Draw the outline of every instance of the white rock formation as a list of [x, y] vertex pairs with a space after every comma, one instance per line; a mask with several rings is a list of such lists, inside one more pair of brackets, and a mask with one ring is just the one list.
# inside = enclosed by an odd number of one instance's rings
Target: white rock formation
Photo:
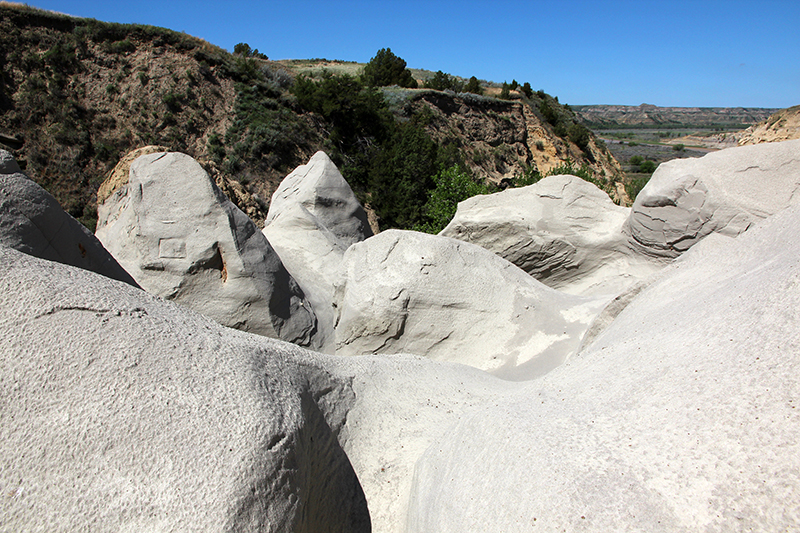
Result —
[[372, 235], [365, 213], [349, 186], [333, 163], [324, 152], [317, 152], [308, 163], [297, 168], [280, 185], [273, 196], [263, 232], [289, 272], [297, 281], [315, 310], [317, 321], [316, 343], [321, 351], [332, 354], [335, 350], [333, 295], [333, 288], [340, 275], [343, 254], [349, 246]]
[[533, 185], [470, 198], [460, 203], [452, 222], [439, 234], [479, 245], [510, 261], [550, 287], [574, 294], [615, 294], [657, 270], [661, 265], [631, 252], [622, 228], [630, 213], [629, 209], [615, 205], [607, 194], [583, 179], [568, 175], [558, 175], [545, 178]]
[[137, 286], [135, 281], [117, 262], [92, 233], [62, 209], [53, 196], [22, 173], [18, 165], [9, 152], [0, 149], [0, 246], [6, 246], [37, 257], [78, 267]]
[[298, 203], [310, 213], [341, 242], [346, 246], [363, 240], [372, 235], [365, 211], [354, 195], [351, 189], [335, 165], [324, 152], [318, 151], [306, 165], [301, 165], [285, 178], [273, 195], [265, 225], [268, 225], [285, 210], [285, 206]]
[[800, 139], [782, 142], [732, 148], [710, 153], [698, 159], [677, 159], [661, 164], [636, 199], [626, 228], [631, 245], [644, 254], [666, 257], [675, 257], [712, 232], [733, 236], [740, 234], [754, 223], [795, 203], [800, 201]]
[[800, 207], [794, 207], [734, 238], [711, 236], [661, 272], [583, 352], [538, 380], [522, 383], [501, 382], [475, 370], [406, 356], [334, 359], [329, 366], [334, 375], [351, 380], [356, 399], [341, 433], [344, 446], [364, 488], [376, 532], [526, 532], [538, 530], [599, 531], [784, 531], [798, 529], [800, 516], [787, 510], [800, 508], [800, 378], [796, 371], [800, 357]]
[[187, 155], [176, 153], [155, 153], [139, 157], [131, 166], [129, 181], [115, 190], [98, 208], [97, 237], [143, 288], [151, 293], [187, 306], [210, 317], [224, 325], [313, 347], [316, 320], [313, 311], [295, 281], [288, 273], [264, 236], [247, 216], [226, 199], [199, 164]]
[[342, 410], [353, 397], [344, 384], [320, 374], [307, 373], [299, 363], [306, 351], [290, 344], [224, 328], [191, 311], [90, 272], [39, 259], [0, 246], [0, 495], [0, 529], [7, 531], [154, 531], [263, 532], [370, 531], [370, 522], [362, 489], [331, 428], [338, 431], [325, 398], [335, 396], [335, 405]]
[[389, 230], [350, 247], [344, 255], [343, 266], [344, 276], [336, 289], [336, 354], [344, 355], [410, 353], [444, 361], [459, 362], [511, 379], [530, 379], [557, 366], [579, 346], [582, 335], [605, 301], [568, 295], [548, 288], [505, 260], [480, 247], [449, 238], [408, 231]]

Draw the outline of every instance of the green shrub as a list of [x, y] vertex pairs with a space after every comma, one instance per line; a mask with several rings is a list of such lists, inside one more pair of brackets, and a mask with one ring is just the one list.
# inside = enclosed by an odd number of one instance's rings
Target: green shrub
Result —
[[652, 174], [657, 168], [657, 164], [653, 161], [649, 160], [644, 160], [639, 166], [639, 172]]
[[600, 188], [603, 188], [603, 184], [600, 180], [596, 179], [593, 172], [589, 166], [584, 163], [580, 168], [576, 167], [571, 159], [567, 159], [561, 164], [547, 172], [545, 176], [562, 175], [572, 175], [578, 177], [595, 185]]
[[649, 182], [650, 176], [644, 176], [632, 180], [625, 184], [626, 193], [631, 200], [635, 200], [635, 199], [638, 194], [645, 186]]
[[234, 46], [233, 54], [246, 58], [256, 58], [264, 60], [268, 60], [268, 57], [264, 54], [259, 52], [258, 49], [253, 49], [246, 43], [239, 43]]
[[542, 174], [533, 166], [524, 168], [522, 175], [516, 175], [512, 181], [512, 187], [522, 187], [531, 185], [536, 183], [543, 178]]
[[473, 196], [490, 193], [489, 187], [472, 179], [470, 175], [456, 164], [446, 169], [440, 170], [433, 178], [435, 185], [433, 189], [429, 191], [423, 210], [424, 216], [424, 222], [414, 226], [413, 230], [434, 234], [439, 233], [452, 219], [456, 212], [458, 203]]
[[425, 81], [423, 87], [441, 91], [450, 90], [457, 92], [462, 92], [464, 88], [464, 84], [454, 77], [447, 74], [440, 70], [439, 69], [432, 77]]
[[373, 58], [366, 64], [362, 75], [364, 83], [370, 86], [375, 87], [394, 85], [407, 88], [418, 88], [417, 82], [413, 77], [411, 73], [406, 67], [406, 62], [392, 53], [390, 48], [385, 48], [379, 50]]
[[169, 111], [174, 112], [180, 111], [182, 103], [182, 96], [171, 91], [166, 93], [162, 96], [162, 100], [167, 107]]
[[511, 98], [510, 95], [510, 87], [508, 83], [507, 82], [503, 82], [501, 90], [499, 97], [501, 99], [509, 100]]
[[533, 92], [530, 83], [526, 82], [525, 82], [522, 87], [522, 91], [524, 95], [528, 98], [532, 98]]
[[539, 110], [546, 122], [547, 122], [554, 126], [558, 123], [558, 114], [547, 102], [543, 100], [538, 106]]
[[673, 150], [678, 151], [684, 151], [685, 149], [685, 145], [680, 143], [673, 145]]
[[380, 229], [389, 228], [409, 229], [423, 222], [424, 218], [423, 208], [427, 200], [429, 190], [434, 187], [433, 177], [438, 171], [439, 147], [427, 134], [422, 127], [412, 123], [400, 124], [378, 150], [374, 150], [368, 176], [369, 182], [369, 190], [374, 191], [369, 203], [374, 209], [380, 220]]
[[589, 151], [590, 133], [588, 129], [582, 124], [578, 123], [574, 123], [568, 127], [567, 133], [569, 140], [579, 147], [585, 153]]

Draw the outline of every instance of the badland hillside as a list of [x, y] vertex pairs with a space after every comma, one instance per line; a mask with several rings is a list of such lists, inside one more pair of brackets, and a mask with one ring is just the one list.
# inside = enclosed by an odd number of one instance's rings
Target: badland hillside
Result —
[[779, 109], [766, 108], [684, 107], [660, 107], [648, 104], [642, 104], [638, 106], [606, 105], [576, 105], [572, 107], [586, 126], [596, 129], [604, 129], [622, 127], [636, 127], [647, 128], [668, 126], [672, 127], [742, 129], [765, 120]]
[[[610, 153], [557, 97], [516, 84], [495, 90], [484, 82], [466, 93], [462, 84], [426, 84], [427, 75], [414, 70], [416, 88], [363, 77], [364, 65], [338, 61], [321, 68], [315, 61], [275, 62], [243, 43], [233, 54], [203, 40], [171, 30], [141, 25], [123, 25], [70, 17], [14, 4], [1, 4], [0, 9], [0, 146], [11, 151], [30, 177], [46, 188], [69, 213], [92, 229], [96, 221], [97, 189], [121, 158], [131, 150], [150, 145], [186, 153], [200, 161], [228, 196], [252, 218], [262, 224], [271, 195], [283, 177], [321, 148], [331, 155], [360, 199], [375, 215], [380, 227], [419, 228], [430, 221], [425, 205], [440, 173], [449, 168], [488, 190], [525, 183], [559, 169], [573, 169], [607, 190], [619, 203], [627, 203], [619, 166]], [[455, 83], [456, 79], [440, 72], [436, 80]]]

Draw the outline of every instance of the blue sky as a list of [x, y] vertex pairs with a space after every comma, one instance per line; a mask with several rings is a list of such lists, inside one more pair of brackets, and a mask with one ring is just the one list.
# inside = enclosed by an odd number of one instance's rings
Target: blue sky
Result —
[[721, 1], [713, 0], [566, 1], [510, 0], [479, 1], [393, 0], [315, 0], [194, 2], [162, 0], [110, 1], [30, 0], [31, 6], [112, 22], [133, 22], [161, 26], [191, 34], [229, 50], [243, 41], [274, 59], [323, 58], [367, 62], [378, 49], [387, 47], [413, 67], [501, 82], [515, 79], [559, 97], [561, 103], [638, 105], [644, 102], [661, 106], [786, 107], [800, 104], [800, 0]]

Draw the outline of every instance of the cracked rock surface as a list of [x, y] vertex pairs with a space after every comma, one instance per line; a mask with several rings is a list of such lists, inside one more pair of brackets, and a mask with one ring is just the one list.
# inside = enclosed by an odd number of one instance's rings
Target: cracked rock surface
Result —
[[151, 293], [176, 302], [202, 313], [227, 326], [314, 347], [316, 320], [313, 310], [295, 280], [291, 277], [266, 239], [251, 220], [226, 198], [198, 163], [187, 155], [178, 153], [154, 153], [138, 157], [130, 167], [129, 181], [115, 190], [98, 208], [97, 237], [143, 288]]
[[710, 153], [697, 159], [677, 159], [661, 164], [636, 199], [625, 227], [631, 246], [638, 251], [648, 255], [674, 258], [714, 231], [729, 236], [738, 235], [760, 220], [800, 201], [800, 139], [781, 142], [738, 147]]

